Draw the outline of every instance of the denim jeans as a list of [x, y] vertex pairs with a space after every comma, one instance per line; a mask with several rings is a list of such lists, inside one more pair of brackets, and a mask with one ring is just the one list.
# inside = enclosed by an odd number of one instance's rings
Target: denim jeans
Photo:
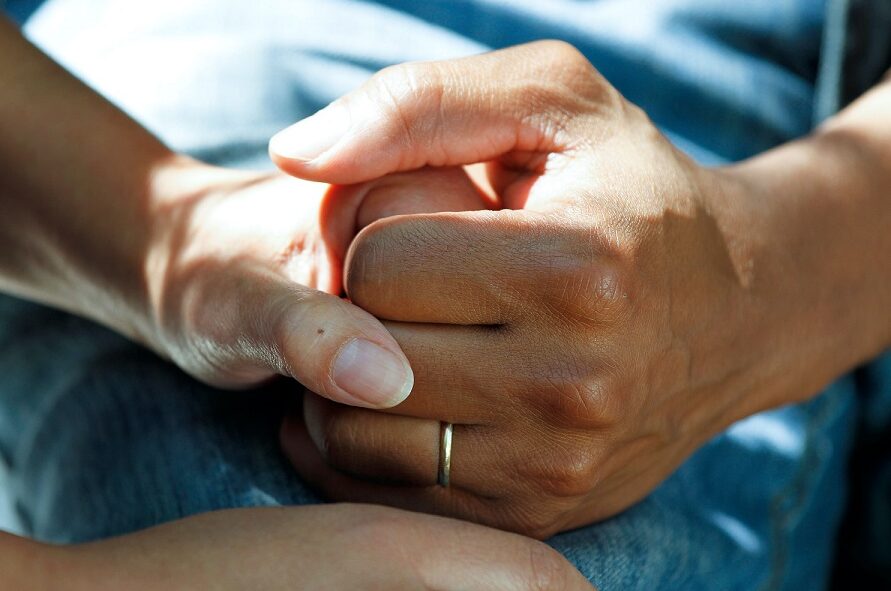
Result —
[[[221, 165], [267, 168], [266, 143], [271, 134], [353, 88], [379, 68], [399, 61], [453, 57], [540, 38], [562, 38], [575, 44], [629, 99], [643, 107], [672, 141], [705, 165], [746, 158], [811, 130], [823, 24], [823, 3], [804, 0], [729, 2], [721, 0], [556, 0], [306, 1], [164, 0], [137, 4], [112, 0], [59, 0], [45, 3], [27, 22], [26, 31], [45, 50], [177, 149]], [[14, 506], [15, 527], [36, 538], [64, 542], [98, 539], [200, 512], [223, 508], [320, 502], [295, 475], [277, 448], [276, 433], [284, 409], [299, 396], [299, 386], [285, 381], [252, 392], [222, 392], [199, 383], [151, 353], [86, 320], [4, 296], [0, 308], [0, 449]], [[859, 423], [868, 415], [879, 430], [891, 420], [891, 355], [868, 367], [868, 380], [846, 376], [809, 402], [746, 418], [709, 442], [645, 500], [613, 519], [553, 537], [550, 543], [569, 558], [600, 590], [705, 589], [821, 589], [826, 585], [847, 493], [846, 472]]]

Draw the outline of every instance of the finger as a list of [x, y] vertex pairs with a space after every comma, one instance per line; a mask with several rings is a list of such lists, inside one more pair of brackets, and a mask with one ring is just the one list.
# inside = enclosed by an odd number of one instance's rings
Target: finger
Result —
[[[387, 328], [400, 345], [412, 365], [414, 378], [412, 395], [398, 405], [385, 410], [390, 413], [417, 418], [446, 421], [456, 424], [490, 425], [501, 421], [518, 410], [511, 399], [517, 378], [527, 375], [530, 365], [528, 355], [511, 355], [507, 352], [513, 348], [509, 335], [484, 327], [437, 324], [429, 325], [386, 322]], [[493, 351], [502, 352], [497, 356], [493, 355]]]
[[[307, 392], [304, 398], [304, 420], [311, 438], [328, 465], [337, 470], [360, 479], [384, 483], [429, 486], [436, 485], [441, 459], [441, 423], [437, 420], [425, 420], [339, 405]], [[511, 479], [504, 472], [499, 451], [501, 441], [493, 429], [480, 426], [455, 424], [453, 428], [451, 450], [450, 486], [464, 489], [483, 496], [495, 498], [510, 489]]]
[[193, 292], [178, 300], [186, 302], [184, 314], [193, 333], [207, 336], [196, 346], [214, 368], [229, 368], [235, 386], [270, 371], [293, 377], [308, 388], [330, 399], [347, 404], [376, 408], [392, 406], [405, 399], [411, 389], [413, 377], [408, 361], [396, 342], [379, 321], [367, 312], [341, 299], [286, 280], [277, 274], [248, 263], [227, 261], [219, 273], [194, 272], [223, 279], [201, 286], [205, 293]]
[[573, 122], [582, 115], [597, 117], [620, 100], [618, 94], [576, 49], [562, 42], [545, 41], [457, 60], [442, 62], [404, 64], [381, 71], [363, 86], [310, 117], [277, 134], [270, 142], [270, 156], [283, 171], [307, 179], [338, 183], [353, 183], [373, 179], [392, 172], [430, 166], [462, 165], [491, 160], [509, 152], [560, 152], [594, 139], [591, 129], [579, 134]]
[[283, 422], [280, 434], [280, 443], [285, 454], [298, 473], [307, 483], [316, 488], [328, 498], [335, 501], [356, 501], [360, 499], [370, 502], [399, 507], [411, 510], [461, 518], [498, 527], [491, 518], [496, 502], [459, 488], [436, 486], [406, 486], [380, 484], [354, 478], [329, 466], [315, 445], [302, 418], [291, 414]]
[[585, 226], [546, 212], [525, 210], [427, 214], [383, 219], [364, 229], [352, 243], [345, 262], [344, 279], [348, 295], [356, 304], [380, 318], [403, 322], [502, 325], [516, 325], [583, 316], [599, 322], [608, 321], [622, 311], [628, 286], [620, 274], [623, 253], [616, 247], [611, 235], [595, 235]]
[[419, 486], [431, 486], [436, 484], [439, 455], [440, 422], [382, 413], [335, 404], [308, 391], [303, 398], [303, 418], [313, 443], [328, 464], [337, 470], [355, 477], [372, 481], [408, 484]]
[[482, 192], [460, 166], [440, 169], [426, 169], [405, 173], [397, 173], [366, 183], [331, 187], [322, 200], [320, 211], [320, 227], [324, 239], [339, 266], [343, 262], [349, 245], [357, 233], [363, 228], [380, 219], [397, 215], [481, 210], [494, 208], [494, 201]]
[[542, 539], [547, 538], [563, 528], [562, 524], [553, 525], [547, 518], [548, 525], [535, 526], [535, 521], [543, 518], [535, 516], [542, 509], [536, 505], [521, 510], [505, 498], [489, 498], [469, 492], [461, 488], [436, 486], [419, 487], [381, 484], [354, 478], [330, 467], [316, 448], [301, 418], [290, 416], [283, 422], [280, 434], [280, 442], [285, 455], [300, 476], [311, 486], [325, 497], [335, 502], [365, 502], [402, 508], [413, 511], [457, 518]]
[[448, 212], [472, 211], [493, 208], [492, 200], [483, 193], [461, 167], [423, 169], [412, 173], [399, 173], [390, 175], [372, 183], [363, 200], [357, 216], [357, 231], [380, 219], [400, 215]]
[[515, 318], [519, 305], [540, 288], [543, 274], [559, 255], [559, 236], [547, 237], [534, 212], [501, 210], [496, 212], [444, 213], [392, 218], [376, 222], [361, 232], [350, 247], [345, 266], [345, 284], [350, 299], [379, 318], [399, 321], [460, 324], [506, 324]]

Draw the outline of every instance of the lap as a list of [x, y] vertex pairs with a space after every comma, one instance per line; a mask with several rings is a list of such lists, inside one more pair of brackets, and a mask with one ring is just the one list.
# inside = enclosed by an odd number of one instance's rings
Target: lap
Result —
[[[91, 323], [10, 298], [0, 298], [0, 448], [8, 464], [16, 511], [28, 533], [59, 542], [96, 539], [203, 511], [229, 507], [314, 503], [320, 500], [294, 475], [277, 449], [277, 427], [284, 408], [299, 398], [298, 386], [285, 382], [251, 392], [221, 392], [195, 382], [164, 361]], [[752, 417], [713, 440], [645, 501], [607, 522], [559, 535], [550, 542], [603, 589], [820, 588], [825, 577], [844, 494], [843, 478], [855, 415], [851, 381], [842, 381], [813, 402]], [[254, 166], [265, 163], [265, 141], [273, 132], [356, 85], [374, 69], [400, 59], [426, 59], [481, 50], [499, 39], [473, 39], [386, 13], [386, 22], [370, 3], [352, 2], [354, 18], [337, 25], [356, 28], [335, 44], [323, 35], [333, 16], [297, 3], [271, 3], [267, 6], [290, 6], [282, 18], [243, 14], [240, 39], [228, 40], [212, 27], [230, 27], [222, 10], [212, 19], [196, 18], [202, 6], [217, 5], [193, 0], [190, 14], [202, 33], [197, 43], [171, 61], [168, 53], [149, 51], [138, 41], [150, 34], [180, 48], [183, 13], [178, 3], [144, 13], [114, 13], [122, 23], [91, 44], [78, 44], [70, 19], [96, 19], [67, 2], [41, 12], [30, 30], [49, 50], [176, 147], [217, 163]], [[591, 28], [607, 36], [572, 39], [633, 99], [642, 104], [684, 148], [709, 162], [741, 157], [808, 130], [811, 88], [792, 62], [780, 64], [752, 58], [726, 21], [748, 19], [744, 10], [698, 20], [727, 38], [698, 51], [701, 61], [671, 58], [697, 36], [624, 38], [625, 29], [608, 26], [616, 17], [593, 3], [583, 7]], [[761, 2], [763, 46], [784, 47], [800, 43], [772, 43], [779, 31], [792, 30], [814, 37], [807, 26], [787, 27], [770, 2]], [[381, 46], [369, 54], [365, 31], [377, 31], [374, 42], [414, 32], [417, 41]], [[551, 31], [529, 30], [527, 35], [572, 36], [581, 29], [569, 26]], [[695, 3], [665, 2], [691, 12]], [[729, 4], [701, 3], [719, 11]], [[106, 59], [111, 45], [120, 59]], [[405, 48], [428, 48], [404, 56]], [[688, 30], [671, 26], [672, 36]]]
[[59, 542], [73, 542], [107, 537], [200, 512], [231, 507], [299, 504], [319, 501], [291, 472], [277, 445], [277, 429], [286, 405], [299, 399], [299, 385], [283, 382], [250, 392], [221, 392], [195, 381], [159, 357], [87, 321], [10, 298], [0, 297], [0, 420], [0, 445], [9, 467], [9, 483], [20, 528], [34, 537]]
[[[299, 386], [285, 381], [250, 392], [223, 392], [196, 382], [167, 362], [89, 322], [9, 298], [0, 298], [0, 375], [4, 376], [0, 399], [0, 445], [9, 461], [17, 510], [28, 533], [39, 538], [64, 542], [102, 538], [192, 514], [221, 508], [316, 503], [320, 500], [297, 478], [277, 448], [277, 428], [286, 407], [300, 398]], [[853, 423], [853, 384], [845, 379], [813, 402], [758, 415], [738, 424], [709, 443], [645, 501], [611, 520], [557, 536], [550, 541], [602, 589], [650, 589], [664, 586], [681, 589], [735, 588], [820, 588], [831, 560], [834, 533], [843, 510], [843, 479]]]
[[832, 563], [835, 532], [842, 515], [846, 487], [844, 483], [856, 402], [852, 380], [846, 378], [809, 403], [760, 414], [738, 423], [708, 443], [647, 499], [615, 519], [556, 537], [551, 544], [571, 558], [602, 589], [823, 589]]

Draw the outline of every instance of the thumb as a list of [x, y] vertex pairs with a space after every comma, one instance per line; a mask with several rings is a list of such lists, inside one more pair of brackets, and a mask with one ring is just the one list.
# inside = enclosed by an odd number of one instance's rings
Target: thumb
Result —
[[393, 337], [374, 316], [345, 300], [290, 281], [275, 273], [242, 265], [234, 268], [230, 265], [223, 284], [207, 286], [210, 299], [188, 311], [191, 317], [189, 334], [200, 335], [192, 350], [199, 350], [211, 369], [195, 372], [207, 381], [222, 386], [237, 387], [255, 384], [277, 373], [294, 378], [311, 391], [337, 402], [369, 408], [387, 408], [402, 402], [409, 394], [413, 385], [413, 373], [406, 357]]
[[361, 407], [384, 408], [395, 406], [408, 397], [413, 385], [413, 374], [408, 361], [395, 340], [379, 321], [367, 312], [338, 297], [301, 287], [283, 316], [271, 320], [288, 373], [313, 392], [337, 402]]
[[601, 115], [622, 98], [575, 48], [563, 42], [545, 41], [452, 61], [406, 64], [384, 69], [359, 88], [310, 117], [278, 133], [270, 142], [270, 156], [283, 171], [302, 178], [341, 184], [358, 183], [396, 172], [431, 166], [453, 166], [488, 161], [513, 152], [531, 154], [559, 152], [592, 140], [590, 122], [584, 134], [576, 122], [580, 115]]

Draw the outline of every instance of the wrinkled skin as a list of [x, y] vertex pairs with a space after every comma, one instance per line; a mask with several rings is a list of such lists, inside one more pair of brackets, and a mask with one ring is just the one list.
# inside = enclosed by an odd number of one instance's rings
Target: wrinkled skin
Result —
[[[408, 400], [384, 413], [345, 407], [308, 394], [302, 416], [291, 417], [283, 426], [282, 443], [299, 473], [333, 499], [372, 501], [460, 517], [542, 538], [614, 515], [647, 495], [698, 447], [734, 421], [762, 409], [807, 398], [857, 359], [840, 344], [823, 338], [833, 327], [830, 311], [837, 307], [791, 271], [802, 266], [770, 216], [788, 204], [763, 198], [763, 172], [701, 168], [677, 150], [574, 49], [563, 43], [545, 42], [451, 62], [403, 65], [387, 70], [295, 129], [346, 119], [338, 143], [320, 153], [301, 153], [285, 132], [270, 144], [273, 156], [282, 169], [305, 178], [348, 183], [421, 166], [487, 163], [489, 181], [505, 210], [432, 214], [380, 220], [361, 231], [349, 251], [345, 281], [350, 300], [383, 320], [411, 362], [417, 380]], [[440, 421], [455, 423], [450, 488], [436, 486]], [[356, 164], [356, 154], [373, 154]]]

